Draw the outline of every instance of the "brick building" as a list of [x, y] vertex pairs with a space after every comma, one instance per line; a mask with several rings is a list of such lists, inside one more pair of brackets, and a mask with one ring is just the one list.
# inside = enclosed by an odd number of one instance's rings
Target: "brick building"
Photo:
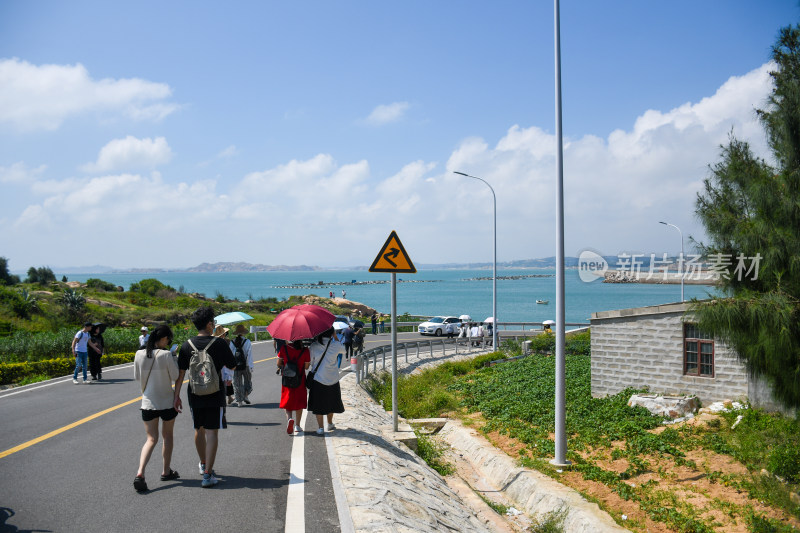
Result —
[[696, 395], [704, 405], [723, 400], [747, 400], [754, 406], [773, 411], [786, 411], [774, 399], [768, 385], [761, 379], [750, 377], [744, 367], [737, 359], [735, 353], [722, 342], [714, 339], [700, 331], [687, 312], [690, 304], [685, 302], [646, 307], [593, 313], [591, 319], [591, 388], [594, 398], [615, 394], [627, 387], [649, 388], [650, 392], [671, 395]]

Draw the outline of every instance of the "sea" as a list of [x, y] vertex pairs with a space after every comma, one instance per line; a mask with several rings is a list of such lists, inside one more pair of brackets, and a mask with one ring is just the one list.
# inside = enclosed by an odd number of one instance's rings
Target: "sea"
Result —
[[[199, 293], [211, 298], [222, 295], [227, 299], [246, 300], [264, 298], [286, 299], [290, 296], [311, 294], [328, 297], [331, 291], [339, 298], [345, 290], [347, 300], [363, 303], [385, 314], [391, 313], [391, 274], [356, 271], [325, 270], [304, 272], [189, 272], [70, 274], [68, 280], [85, 282], [88, 278], [97, 278], [129, 289], [130, 285], [143, 279], [154, 278], [175, 289], [190, 293]], [[397, 274], [397, 313], [419, 316], [458, 316], [466, 314], [479, 322], [492, 315], [492, 270], [443, 270], [420, 270], [414, 274]], [[581, 280], [576, 269], [567, 269], [565, 280], [565, 314], [567, 323], [588, 323], [592, 313], [596, 312], [681, 302], [681, 288], [679, 284], [604, 283], [599, 280], [587, 283]], [[555, 269], [497, 269], [497, 322], [540, 322], [550, 319], [555, 320], [555, 300], [556, 286]], [[700, 285], [685, 285], [685, 299], [706, 298], [715, 294], [715, 287]]]

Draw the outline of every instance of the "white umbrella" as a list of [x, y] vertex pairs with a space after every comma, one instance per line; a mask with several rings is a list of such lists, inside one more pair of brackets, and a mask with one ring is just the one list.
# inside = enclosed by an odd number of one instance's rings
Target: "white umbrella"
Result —
[[229, 325], [247, 321], [249, 320], [253, 320], [253, 317], [245, 313], [236, 311], [238, 312], [231, 312], [220, 315], [214, 318], [217, 325]]
[[459, 320], [464, 321], [471, 321], [472, 319], [470, 315], [465, 315], [467, 314], [459, 316]]
[[546, 325], [554, 325], [557, 323], [553, 320], [546, 320], [541, 324]]
[[487, 323], [494, 323], [494, 317], [488, 317], [482, 322]]
[[345, 329], [350, 325], [340, 321], [338, 321], [333, 323], [333, 329], [339, 331]]

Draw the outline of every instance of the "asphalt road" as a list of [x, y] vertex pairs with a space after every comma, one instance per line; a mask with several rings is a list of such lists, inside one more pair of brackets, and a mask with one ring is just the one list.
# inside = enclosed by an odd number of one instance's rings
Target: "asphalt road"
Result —
[[[141, 495], [131, 488], [145, 434], [139, 411], [140, 395], [131, 364], [104, 370], [102, 382], [74, 385], [71, 377], [0, 393], [0, 482], [0, 531], [80, 531], [84, 532], [161, 531], [284, 531], [293, 438], [285, 433], [285, 414], [278, 406], [281, 380], [276, 374], [271, 342], [254, 344], [255, 373], [251, 407], [228, 408], [228, 429], [220, 432], [220, 443], [215, 469], [221, 481], [215, 488], [201, 489], [193, 437], [193, 426], [188, 409], [176, 419], [172, 467], [182, 475], [177, 481], [160, 482], [160, 441], [145, 473], [150, 491]], [[304, 437], [305, 484], [305, 524], [308, 531], [340, 531], [325, 441], [313, 432], [317, 424], [309, 419], [306, 426], [312, 431]], [[29, 445], [13, 452], [14, 447]]]

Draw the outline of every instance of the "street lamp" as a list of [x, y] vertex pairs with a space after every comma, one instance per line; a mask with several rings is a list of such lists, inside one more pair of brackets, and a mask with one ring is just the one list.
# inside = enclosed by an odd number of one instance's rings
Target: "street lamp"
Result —
[[665, 225], [670, 226], [676, 229], [679, 233], [681, 241], [681, 255], [679, 263], [680, 267], [681, 283], [681, 301], [685, 302], [684, 291], [684, 245], [682, 235], [682, 231], [676, 225], [661, 221], [658, 223]]
[[497, 340], [497, 326], [498, 322], [497, 313], [497, 291], [496, 287], [497, 275], [497, 233], [496, 229], [497, 225], [496, 206], [496, 196], [494, 190], [488, 182], [481, 178], [457, 171], [453, 171], [456, 174], [479, 180], [486, 184], [491, 190], [493, 197], [494, 219], [494, 248], [493, 271], [493, 296], [492, 311], [493, 315], [492, 334], [492, 345], [495, 351], [498, 349]]

